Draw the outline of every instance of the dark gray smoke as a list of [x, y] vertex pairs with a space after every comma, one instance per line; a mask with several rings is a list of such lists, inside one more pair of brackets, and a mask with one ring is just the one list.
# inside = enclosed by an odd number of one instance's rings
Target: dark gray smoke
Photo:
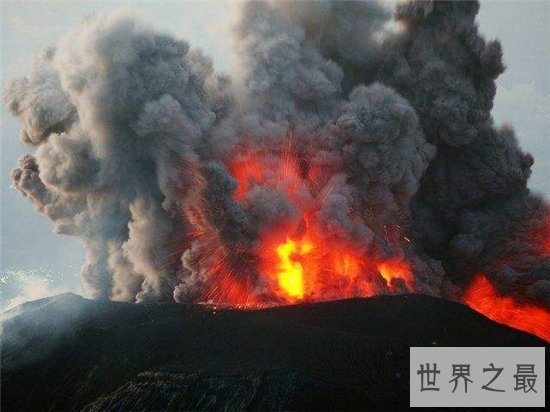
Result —
[[[246, 70], [243, 90], [233, 90], [230, 79], [216, 75], [210, 60], [185, 42], [156, 32], [121, 13], [86, 20], [75, 32], [37, 58], [31, 77], [11, 81], [4, 94], [7, 107], [22, 123], [21, 140], [38, 147], [35, 154], [22, 157], [12, 175], [15, 187], [53, 221], [57, 232], [80, 237], [88, 247], [82, 275], [97, 297], [129, 301], [155, 299], [234, 301], [244, 292], [267, 297], [271, 286], [259, 266], [259, 240], [266, 233], [301, 233], [304, 215], [315, 217], [314, 230], [328, 242], [345, 242], [365, 255], [409, 261], [414, 274], [412, 284], [396, 278], [391, 286], [370, 277], [380, 293], [410, 291], [457, 297], [473, 275], [484, 273], [502, 293], [550, 307], [550, 275], [548, 206], [526, 188], [533, 158], [520, 150], [511, 127], [496, 128], [490, 114], [496, 89], [495, 80], [504, 70], [499, 41], [486, 41], [477, 31], [478, 2], [411, 2], [397, 5], [394, 16], [375, 2], [320, 1], [316, 2], [251, 2], [244, 5], [237, 33], [239, 50]], [[240, 200], [235, 197], [237, 182], [231, 171], [232, 163], [244, 157], [260, 158], [263, 163], [260, 180], [251, 182]], [[289, 146], [304, 181], [288, 193], [288, 184], [276, 176], [287, 160]], [[318, 170], [314, 180], [305, 177]], [[338, 297], [328, 292], [323, 297]]]

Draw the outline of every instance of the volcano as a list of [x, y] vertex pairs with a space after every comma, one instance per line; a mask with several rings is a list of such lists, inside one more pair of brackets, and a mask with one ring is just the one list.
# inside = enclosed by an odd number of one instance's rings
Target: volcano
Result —
[[219, 74], [215, 61], [183, 39], [156, 30], [124, 11], [87, 17], [75, 30], [38, 55], [29, 75], [7, 81], [3, 101], [21, 124], [20, 139], [31, 147], [11, 173], [13, 187], [51, 221], [56, 233], [78, 237], [87, 251], [80, 272], [89, 301], [70, 295], [29, 303], [4, 315], [2, 401], [6, 409], [74, 409], [101, 410], [158, 409], [229, 410], [254, 409], [405, 409], [408, 405], [408, 352], [410, 346], [536, 346], [550, 340], [550, 203], [527, 186], [534, 158], [522, 150], [512, 126], [496, 124], [491, 114], [499, 76], [505, 71], [501, 42], [484, 38], [477, 22], [478, 1], [398, 1], [393, 12], [375, 1], [244, 1], [233, 35], [240, 69], [235, 73]]
[[513, 318], [511, 325], [545, 336], [550, 317], [550, 204], [527, 187], [534, 158], [522, 150], [511, 125], [496, 125], [491, 113], [497, 88], [496, 79], [505, 70], [501, 43], [484, 38], [475, 19], [481, 5], [475, 1], [398, 1], [393, 12], [378, 2], [326, 1], [315, 2], [255, 1], [241, 3], [233, 38], [241, 71], [225, 74], [217, 72], [215, 61], [183, 39], [156, 30], [124, 11], [91, 17], [38, 56], [29, 75], [7, 81], [3, 101], [21, 124], [20, 139], [33, 148], [12, 171], [12, 185], [52, 222], [57, 233], [79, 237], [87, 252], [80, 273], [88, 297], [126, 302], [171, 302], [252, 308], [397, 294], [419, 293], [464, 302], [500, 322]]
[[545, 342], [534, 336], [496, 323], [460, 304], [425, 295], [396, 295], [250, 310], [218, 309], [202, 305], [154, 304], [133, 304], [87, 300], [75, 295], [68, 294], [26, 303], [3, 314], [2, 387], [2, 410], [84, 410], [89, 411], [122, 410], [327, 410], [403, 410], [409, 407], [409, 346], [544, 346]]

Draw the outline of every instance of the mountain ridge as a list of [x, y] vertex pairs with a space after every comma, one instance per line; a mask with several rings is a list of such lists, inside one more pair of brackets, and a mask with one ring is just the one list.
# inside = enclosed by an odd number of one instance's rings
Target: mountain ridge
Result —
[[12, 310], [9, 317], [3, 318], [2, 383], [2, 407], [6, 410], [103, 410], [152, 409], [234, 410], [363, 409], [408, 409], [409, 346], [545, 346], [545, 342], [534, 336], [496, 323], [460, 304], [424, 295], [391, 295], [252, 310], [221, 309], [202, 305], [181, 305], [166, 303], [136, 304], [88, 300], [78, 296], [67, 294], [28, 303]]

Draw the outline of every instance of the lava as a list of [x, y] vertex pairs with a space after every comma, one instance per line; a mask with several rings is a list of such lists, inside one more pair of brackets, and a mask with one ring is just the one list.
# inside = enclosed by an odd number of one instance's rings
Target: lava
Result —
[[291, 298], [303, 299], [304, 295], [304, 270], [302, 264], [294, 256], [303, 256], [311, 252], [313, 248], [311, 242], [305, 241], [298, 244], [291, 239], [287, 239], [284, 243], [278, 246], [276, 251], [280, 261], [277, 269], [279, 273], [277, 277], [280, 288]]
[[[277, 152], [245, 149], [231, 157], [228, 167], [237, 184], [233, 194], [234, 200], [246, 206], [250, 198], [258, 188], [282, 192], [292, 205], [295, 216], [275, 222], [258, 234], [258, 246], [255, 252], [258, 259], [258, 271], [262, 281], [267, 304], [291, 304], [303, 301], [314, 301], [371, 296], [375, 294], [413, 291], [412, 268], [403, 257], [380, 258], [375, 251], [365, 251], [365, 246], [340, 234], [330, 236], [320, 228], [319, 211], [333, 189], [332, 185], [324, 178], [324, 171], [314, 167], [299, 159], [288, 143]], [[351, 210], [346, 210], [351, 219], [361, 219]], [[395, 279], [401, 279], [404, 286], [397, 289]]]
[[372, 295], [372, 289], [365, 285], [358, 287], [359, 280], [366, 284], [371, 282], [372, 278], [365, 262], [366, 258], [355, 252], [345, 244], [329, 244], [323, 239], [314, 235], [310, 230], [306, 229], [308, 235], [293, 238], [289, 237], [279, 243], [267, 235], [263, 240], [263, 247], [260, 254], [261, 260], [261, 272], [266, 278], [271, 288], [281, 301], [285, 303], [296, 303], [300, 301], [314, 301], [355, 297]]
[[413, 277], [410, 264], [404, 259], [393, 258], [386, 261], [380, 262], [377, 266], [378, 271], [386, 281], [391, 288], [393, 279], [402, 279], [408, 287], [412, 290]]
[[529, 305], [523, 305], [516, 302], [513, 298], [509, 297], [500, 296], [494, 287], [484, 275], [478, 275], [474, 279], [463, 298], [463, 302], [473, 309], [493, 320], [511, 327], [531, 333], [549, 342], [550, 342], [550, 312], [540, 307]]

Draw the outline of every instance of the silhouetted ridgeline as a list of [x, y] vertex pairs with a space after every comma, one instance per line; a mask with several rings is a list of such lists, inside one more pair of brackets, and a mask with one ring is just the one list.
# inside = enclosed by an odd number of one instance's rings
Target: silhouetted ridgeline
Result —
[[536, 337], [495, 323], [459, 304], [423, 295], [380, 296], [371, 298], [274, 308], [255, 311], [217, 310], [198, 305], [154, 304], [133, 304], [86, 300], [71, 293], [24, 304], [3, 315], [2, 382], [2, 410], [43, 410], [84, 409], [89, 411], [158, 409], [231, 410], [344, 409], [403, 409], [408, 407], [409, 346], [544, 346], [544, 342]]

